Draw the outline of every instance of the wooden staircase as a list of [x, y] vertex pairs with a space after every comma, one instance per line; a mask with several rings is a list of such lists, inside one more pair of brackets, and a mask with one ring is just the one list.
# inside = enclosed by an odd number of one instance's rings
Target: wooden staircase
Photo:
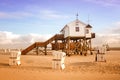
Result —
[[63, 40], [64, 39], [64, 35], [62, 34], [57, 34], [55, 35], [46, 41], [44, 42], [36, 42], [31, 45], [25, 49], [23, 50], [22, 51], [22, 55], [26, 55], [28, 52], [37, 47], [45, 47], [46, 49], [46, 46], [50, 43], [55, 40]]

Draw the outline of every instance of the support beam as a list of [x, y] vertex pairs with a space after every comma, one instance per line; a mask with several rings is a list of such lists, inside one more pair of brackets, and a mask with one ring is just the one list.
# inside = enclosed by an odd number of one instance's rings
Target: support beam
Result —
[[45, 46], [45, 55], [47, 55], [47, 46]]
[[92, 56], [93, 54], [92, 49], [91, 38], [89, 42], [90, 46], [90, 52]]
[[85, 37], [83, 40], [83, 53], [85, 57], [87, 54], [87, 41]]
[[65, 40], [62, 40], [62, 51], [65, 52]]
[[66, 43], [67, 47], [67, 55], [70, 56], [70, 37], [67, 37], [67, 41], [66, 39], [67, 43], [66, 41], [67, 45]]
[[39, 47], [36, 47], [36, 52], [38, 56], [39, 54]]
[[81, 39], [79, 40], [80, 44], [80, 55], [82, 55], [82, 40]]
[[57, 52], [58, 48], [58, 41], [59, 40], [55, 39], [55, 49]]

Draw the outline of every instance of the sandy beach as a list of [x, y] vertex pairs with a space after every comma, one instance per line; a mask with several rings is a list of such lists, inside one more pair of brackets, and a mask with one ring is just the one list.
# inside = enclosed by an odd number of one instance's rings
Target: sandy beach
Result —
[[65, 59], [65, 64], [66, 68], [63, 70], [56, 70], [52, 69], [52, 60], [53, 56], [51, 55], [46, 55], [48, 56], [42, 55], [22, 55], [21, 58], [21, 65], [19, 66], [9, 66], [8, 61], [9, 63], [9, 55], [6, 55], [0, 54], [0, 80], [120, 80], [120, 51], [108, 51], [106, 55], [106, 62], [95, 62], [95, 54], [91, 55], [84, 56], [78, 55], [73, 55], [69, 57], [67, 56]]

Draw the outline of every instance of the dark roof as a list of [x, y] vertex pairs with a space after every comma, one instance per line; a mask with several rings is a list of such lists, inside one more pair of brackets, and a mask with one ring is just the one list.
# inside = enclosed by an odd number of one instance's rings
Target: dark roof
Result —
[[86, 27], [87, 28], [92, 28], [92, 26], [88, 24]]

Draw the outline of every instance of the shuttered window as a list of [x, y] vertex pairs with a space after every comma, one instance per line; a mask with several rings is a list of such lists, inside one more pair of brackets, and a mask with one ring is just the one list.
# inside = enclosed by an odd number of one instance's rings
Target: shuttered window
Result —
[[86, 34], [89, 34], [89, 30], [87, 28], [86, 30]]
[[79, 32], [79, 27], [75, 27], [76, 32]]

